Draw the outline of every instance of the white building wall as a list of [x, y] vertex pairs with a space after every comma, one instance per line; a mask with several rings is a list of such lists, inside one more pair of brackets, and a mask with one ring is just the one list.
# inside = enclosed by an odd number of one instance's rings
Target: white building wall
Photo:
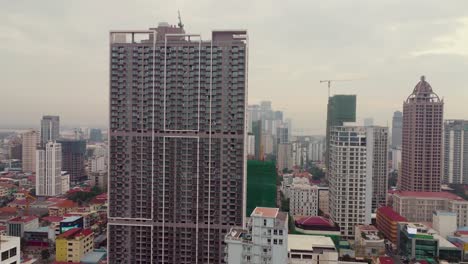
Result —
[[62, 176], [61, 172], [62, 166], [62, 157], [61, 144], [54, 142], [49, 142], [45, 145], [45, 149], [38, 149], [36, 152], [36, 194], [39, 196], [54, 196], [62, 194]]
[[19, 264], [21, 259], [20, 258], [20, 252], [21, 254], [20, 245], [20, 237], [6, 236], [1, 236], [0, 239], [0, 257], [4, 255], [5, 255], [9, 256], [5, 259], [3, 260], [0, 259], [0, 263], [11, 264], [11, 263], [15, 263]]
[[318, 216], [319, 198], [319, 191], [318, 193], [319, 188], [316, 186], [312, 186], [308, 184], [293, 184], [290, 188], [290, 213], [294, 216]]
[[91, 172], [98, 172], [107, 171], [106, 162], [106, 157], [104, 156], [95, 156], [91, 161]]

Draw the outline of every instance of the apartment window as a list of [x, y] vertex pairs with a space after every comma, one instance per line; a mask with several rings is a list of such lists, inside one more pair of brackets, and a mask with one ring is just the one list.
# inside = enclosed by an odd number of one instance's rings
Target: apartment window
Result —
[[273, 234], [276, 235], [277, 235], [277, 230], [275, 228]]
[[8, 251], [3, 252], [1, 253], [1, 257], [2, 261], [3, 261], [9, 258]]
[[273, 242], [273, 244], [277, 245], [277, 239], [274, 239]]
[[17, 254], [17, 248], [12, 248], [11, 250], [10, 248], [10, 253], [9, 254], [10, 258], [16, 256]]
[[281, 245], [283, 244], [283, 240], [281, 239], [280, 238], [278, 242], [280, 246]]
[[279, 230], [279, 235], [283, 236], [281, 235], [283, 235], [283, 230]]
[[266, 226], [267, 222], [267, 220], [265, 218], [263, 221], [263, 225]]

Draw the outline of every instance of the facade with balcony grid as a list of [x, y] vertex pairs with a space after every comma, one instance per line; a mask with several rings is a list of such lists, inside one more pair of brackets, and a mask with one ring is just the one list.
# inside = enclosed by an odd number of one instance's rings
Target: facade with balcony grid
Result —
[[374, 208], [381, 204], [385, 203], [386, 186], [387, 176], [386, 171], [387, 160], [388, 128], [381, 127], [338, 126], [340, 127], [332, 127], [330, 135], [330, 159], [329, 182], [329, 203], [331, 219], [340, 226], [342, 236], [349, 238], [354, 237], [356, 225], [366, 225], [371, 223], [371, 214]]
[[109, 175], [109, 229], [108, 258], [110, 263], [221, 263], [224, 259], [223, 243], [224, 237], [231, 227], [244, 225], [246, 160], [245, 137], [245, 115], [247, 92], [247, 31], [212, 31], [211, 40], [202, 39], [201, 35], [186, 34], [182, 28], [160, 23], [159, 27], [141, 31], [115, 31], [110, 33], [110, 152]]
[[441, 182], [443, 170], [442, 166], [443, 160], [442, 156], [443, 134], [443, 108], [444, 102], [434, 93], [430, 84], [426, 81], [423, 75], [420, 81], [415, 87], [412, 93], [403, 104], [403, 126], [401, 176], [399, 180], [399, 189], [405, 191], [415, 191], [438, 192], [441, 190]]

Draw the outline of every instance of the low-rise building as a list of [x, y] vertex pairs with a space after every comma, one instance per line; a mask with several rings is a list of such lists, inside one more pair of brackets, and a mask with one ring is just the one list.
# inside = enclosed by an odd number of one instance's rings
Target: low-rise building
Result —
[[49, 207], [49, 216], [64, 216], [64, 214], [71, 212], [75, 210], [79, 207], [78, 204], [70, 200], [66, 200], [59, 202], [54, 206]]
[[226, 248], [225, 262], [229, 264], [242, 263], [264, 263], [279, 264], [287, 263], [288, 226], [288, 217], [286, 213], [280, 212], [278, 208], [256, 207], [252, 213], [248, 223], [248, 229], [238, 228], [232, 228], [225, 237]]
[[0, 239], [0, 263], [5, 264], [19, 264], [20, 262], [20, 237], [10, 236], [1, 236]]
[[457, 214], [453, 212], [438, 211], [434, 211], [433, 215], [433, 219], [432, 226], [439, 234], [440, 235], [445, 238], [454, 234], [454, 233], [457, 229]]
[[382, 232], [385, 237], [393, 243], [395, 244], [397, 243], [398, 229], [398, 224], [402, 222], [407, 222], [408, 220], [397, 213], [390, 207], [381, 207], [377, 209], [376, 218], [376, 226], [378, 230]]
[[34, 216], [25, 216], [23, 217], [19, 216], [21, 217], [16, 217], [11, 219], [7, 221], [7, 234], [10, 236], [24, 237], [24, 232], [27, 231], [35, 229], [39, 227], [39, 222], [38, 217]]
[[74, 262], [79, 263], [81, 259], [85, 255], [93, 250], [93, 232], [89, 229], [74, 228], [60, 235], [56, 239], [56, 261], [69, 262]]
[[290, 188], [290, 197], [289, 206], [290, 212], [293, 216], [297, 215], [306, 216], [317, 216], [319, 207], [319, 187], [315, 185], [305, 184], [293, 184]]
[[46, 227], [41, 227], [31, 230], [25, 231], [24, 233], [24, 237], [27, 246], [45, 248], [49, 248], [54, 243], [55, 239], [55, 230], [48, 226], [44, 226]]
[[433, 261], [438, 258], [439, 259], [457, 263], [461, 262], [462, 254], [461, 250], [444, 238], [437, 234], [437, 232], [420, 223], [399, 223], [398, 249], [401, 255], [406, 256], [412, 259], [418, 259]]
[[323, 236], [294, 235], [289, 234], [288, 237], [288, 262], [286, 263], [293, 264], [325, 263], [338, 263], [338, 253], [334, 243], [331, 238]]
[[335, 245], [337, 245], [341, 238], [341, 234], [339, 226], [330, 219], [324, 217], [318, 216], [313, 216], [309, 217], [302, 217], [295, 220], [295, 232], [299, 234], [324, 236], [329, 237], [334, 241]]
[[446, 192], [423, 192], [401, 191], [393, 192], [393, 209], [402, 216], [413, 222], [432, 222], [433, 211], [445, 211], [457, 213], [457, 227], [468, 226], [468, 201], [452, 193]]
[[84, 225], [84, 218], [80, 216], [73, 216], [63, 219], [60, 223], [60, 232], [61, 234], [71, 229], [78, 228], [86, 228]]
[[385, 246], [384, 239], [381, 235], [376, 227], [372, 225], [360, 225], [356, 226], [354, 246], [355, 250], [355, 257], [364, 257], [368, 258], [373, 257], [377, 257], [385, 254]]

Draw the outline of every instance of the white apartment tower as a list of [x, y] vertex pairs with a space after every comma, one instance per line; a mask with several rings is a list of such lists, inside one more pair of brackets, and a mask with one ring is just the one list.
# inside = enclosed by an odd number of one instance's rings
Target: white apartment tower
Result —
[[[387, 141], [383, 139], [387, 137], [387, 128], [377, 127], [343, 126], [331, 128], [330, 139], [329, 201], [331, 219], [335, 222], [339, 224], [343, 237], [353, 238], [354, 234], [355, 225], [370, 224], [373, 204], [380, 204], [382, 195], [385, 198], [386, 188], [381, 188], [387, 178], [386, 169], [381, 168], [386, 165]], [[384, 147], [379, 145], [385, 143]]]
[[54, 196], [62, 194], [62, 174], [61, 170], [62, 166], [62, 154], [61, 145], [62, 144], [50, 141], [45, 146], [43, 149], [38, 149], [36, 157], [36, 194], [39, 196]]
[[277, 264], [282, 264], [287, 263], [288, 259], [287, 253], [288, 251], [288, 217], [286, 213], [280, 212], [278, 208], [273, 208], [257, 207], [252, 213], [247, 229], [239, 228], [232, 228], [225, 237], [226, 246], [225, 251], [226, 255], [224, 261], [229, 264], [248, 263]]
[[319, 208], [319, 193], [320, 189], [317, 185], [301, 184], [293, 184], [290, 188], [289, 192], [290, 206], [290, 213], [294, 216], [317, 216]]
[[468, 184], [468, 120], [444, 120], [444, 154], [443, 179], [445, 183]]

